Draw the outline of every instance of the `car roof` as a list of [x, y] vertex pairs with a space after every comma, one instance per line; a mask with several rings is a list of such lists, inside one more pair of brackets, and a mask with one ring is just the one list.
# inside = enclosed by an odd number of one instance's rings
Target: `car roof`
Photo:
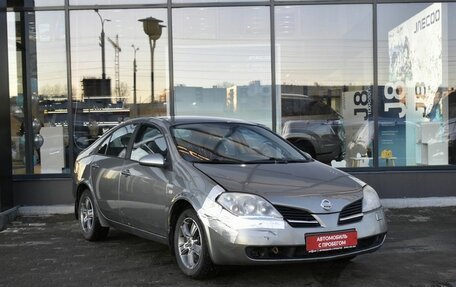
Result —
[[238, 119], [218, 117], [200, 116], [176, 116], [172, 117], [146, 117], [141, 119], [152, 122], [157, 121], [157, 120], [168, 124], [169, 125], [189, 124], [202, 123], [237, 123], [244, 124], [259, 125], [256, 123], [252, 122]]

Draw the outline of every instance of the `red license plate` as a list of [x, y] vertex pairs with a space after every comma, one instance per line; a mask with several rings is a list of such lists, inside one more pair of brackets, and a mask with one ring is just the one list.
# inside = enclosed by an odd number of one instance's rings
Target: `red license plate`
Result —
[[306, 250], [311, 253], [314, 252], [351, 248], [356, 247], [357, 243], [357, 230], [349, 230], [347, 231], [343, 231], [332, 233], [327, 233], [311, 234], [306, 236]]

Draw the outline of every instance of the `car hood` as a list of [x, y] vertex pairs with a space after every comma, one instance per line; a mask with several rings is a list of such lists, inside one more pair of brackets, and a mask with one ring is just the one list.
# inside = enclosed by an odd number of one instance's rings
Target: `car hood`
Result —
[[[362, 188], [360, 184], [351, 178], [348, 174], [323, 164], [317, 161], [309, 161], [311, 162], [295, 163], [257, 164], [211, 164], [195, 163], [194, 166], [228, 191], [250, 193], [259, 195], [265, 198], [273, 204], [286, 206], [303, 208], [315, 213], [330, 213], [339, 211], [348, 204], [358, 199], [362, 199]], [[320, 206], [323, 199], [331, 200], [332, 206], [331, 210], [327, 211]]]

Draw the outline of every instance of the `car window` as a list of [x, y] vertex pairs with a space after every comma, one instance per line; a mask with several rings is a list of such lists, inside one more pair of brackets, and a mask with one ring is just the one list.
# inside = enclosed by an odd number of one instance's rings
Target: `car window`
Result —
[[184, 124], [173, 127], [171, 131], [177, 148], [181, 156], [186, 160], [193, 162], [218, 163], [252, 163], [259, 162], [274, 163], [277, 161], [306, 161], [307, 159], [286, 142], [270, 131], [261, 127], [247, 124], [223, 123], [202, 123], [198, 124]]
[[125, 157], [129, 142], [133, 134], [136, 125], [132, 124], [124, 126], [123, 126], [115, 131], [113, 133], [110, 140], [107, 148], [106, 155], [117, 157]]
[[280, 159], [287, 158], [287, 151], [280, 146], [280, 145], [275, 142], [270, 140], [262, 134], [253, 131], [253, 130], [241, 127], [242, 128], [237, 129], [235, 133], [241, 134], [244, 139], [246, 147], [247, 146], [261, 155], [269, 158], [273, 158]]
[[104, 154], [102, 155], [106, 154], [106, 152], [110, 138], [109, 136], [108, 136], [99, 147], [97, 153], [100, 154]]
[[150, 126], [143, 126], [138, 133], [132, 148], [130, 159], [135, 161], [139, 161], [143, 157], [147, 155], [157, 153], [162, 154], [164, 158], [166, 158], [167, 152], [167, 145], [163, 135], [158, 128]]

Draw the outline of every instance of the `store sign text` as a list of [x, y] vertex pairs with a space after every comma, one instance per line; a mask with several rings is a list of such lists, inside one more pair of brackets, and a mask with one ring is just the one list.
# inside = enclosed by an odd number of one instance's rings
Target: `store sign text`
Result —
[[387, 83], [384, 88], [384, 112], [388, 112], [393, 109], [398, 110], [398, 117], [401, 118], [405, 117], [406, 113], [406, 107], [404, 103], [405, 89], [405, 84], [402, 82], [398, 82], [394, 83]]
[[371, 94], [370, 90], [366, 91], [367, 90], [363, 90], [363, 91], [355, 93], [353, 99], [354, 103], [357, 108], [354, 109], [354, 114], [355, 116], [359, 114], [364, 114], [364, 120], [367, 120], [369, 115], [371, 115], [372, 111], [371, 98]]
[[437, 10], [429, 14], [425, 17], [421, 18], [420, 20], [416, 22], [416, 28], [414, 32], [415, 33], [419, 32], [423, 30], [427, 27], [431, 26], [431, 25], [440, 21], [440, 9]]

